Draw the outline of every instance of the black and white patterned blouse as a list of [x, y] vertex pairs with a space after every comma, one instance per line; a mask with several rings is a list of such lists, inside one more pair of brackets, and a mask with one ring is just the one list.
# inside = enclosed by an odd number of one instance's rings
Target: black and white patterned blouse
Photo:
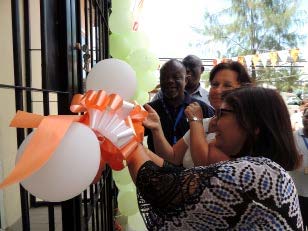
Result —
[[149, 160], [142, 166], [138, 173], [136, 185], [138, 190], [138, 200], [141, 213], [149, 230], [239, 230], [243, 231], [262, 230], [302, 230], [302, 222], [296, 190], [292, 179], [284, 169], [277, 164], [266, 158], [245, 157], [230, 161], [222, 162], [206, 167], [198, 167], [187, 169], [159, 167]]

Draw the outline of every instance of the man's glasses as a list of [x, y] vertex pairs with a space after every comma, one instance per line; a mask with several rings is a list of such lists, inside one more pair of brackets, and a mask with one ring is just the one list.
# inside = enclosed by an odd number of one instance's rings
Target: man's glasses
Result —
[[222, 115], [226, 112], [232, 113], [235, 111], [230, 109], [219, 108], [218, 110], [217, 108], [215, 115], [216, 113], [216, 118], [219, 119], [220, 119]]

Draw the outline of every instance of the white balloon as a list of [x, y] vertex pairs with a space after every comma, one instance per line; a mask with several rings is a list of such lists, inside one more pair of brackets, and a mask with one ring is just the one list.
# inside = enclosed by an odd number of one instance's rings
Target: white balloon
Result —
[[[95, 134], [89, 127], [80, 123], [74, 122], [70, 127], [57, 148], [45, 165], [32, 175], [21, 182], [22, 186], [32, 194], [37, 197], [46, 201], [57, 202], [68, 200], [76, 196], [86, 189], [92, 182], [99, 168], [100, 158], [100, 150], [99, 143]], [[27, 136], [19, 148], [16, 159], [16, 163], [17, 163], [23, 151], [29, 142], [35, 131]]]
[[125, 100], [130, 100], [134, 96], [136, 89], [137, 85], [136, 74], [132, 67], [124, 61], [112, 58], [110, 59], [106, 59], [99, 62], [95, 64], [87, 77], [86, 86], [87, 90], [105, 90], [109, 94], [114, 93], [118, 94]]

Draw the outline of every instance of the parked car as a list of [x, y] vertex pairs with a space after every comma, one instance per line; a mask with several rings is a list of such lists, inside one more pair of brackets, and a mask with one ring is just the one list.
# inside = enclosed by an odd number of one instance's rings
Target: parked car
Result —
[[288, 97], [286, 101], [288, 105], [301, 105], [302, 100], [298, 97], [294, 96], [290, 97]]

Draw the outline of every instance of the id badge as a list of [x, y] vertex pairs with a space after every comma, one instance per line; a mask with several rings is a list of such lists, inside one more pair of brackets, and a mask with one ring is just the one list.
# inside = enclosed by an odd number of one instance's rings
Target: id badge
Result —
[[305, 167], [304, 170], [304, 174], [307, 175], [308, 175], [308, 167]]

